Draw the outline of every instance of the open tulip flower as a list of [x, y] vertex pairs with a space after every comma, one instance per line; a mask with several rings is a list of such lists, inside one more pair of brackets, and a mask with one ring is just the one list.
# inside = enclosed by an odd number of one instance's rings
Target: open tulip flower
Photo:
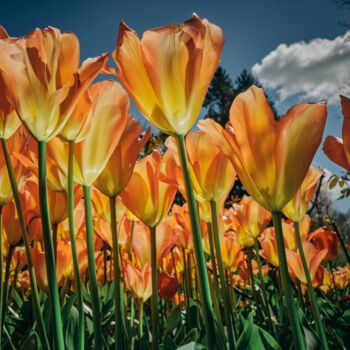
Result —
[[[237, 96], [230, 109], [230, 123], [225, 130], [212, 120], [206, 119], [199, 122], [200, 129], [208, 133], [230, 158], [240, 179], [250, 195], [262, 206], [272, 212], [279, 211], [293, 198], [305, 177], [315, 153], [321, 141], [325, 125], [327, 112], [326, 105], [322, 103], [314, 104], [303, 104], [292, 106], [279, 123], [275, 120], [274, 115], [262, 89], [253, 86], [245, 92]], [[301, 140], [308, 139], [307, 145]]]
[[0, 69], [7, 91], [7, 95], [10, 102], [15, 108], [16, 112], [35, 139], [39, 141], [48, 141], [59, 133], [69, 119], [78, 100], [89, 85], [103, 68], [108, 58], [107, 53], [96, 58], [86, 60], [79, 69], [80, 53], [79, 41], [73, 33], [62, 33], [56, 28], [50, 27], [42, 30], [37, 29], [21, 38], [5, 40], [0, 40], [0, 53], [2, 65]]
[[190, 19], [181, 24], [167, 26], [145, 31], [141, 40], [134, 31], [121, 21], [116, 49], [112, 55], [118, 66], [116, 73], [119, 79], [143, 115], [154, 125], [163, 132], [172, 135], [176, 134], [185, 135], [192, 127], [199, 115], [201, 107], [211, 79], [218, 65], [224, 42], [223, 34], [220, 28], [194, 14]]
[[[307, 263], [310, 274], [311, 280], [313, 281], [316, 275], [318, 269], [327, 255], [327, 249], [318, 250], [313, 244], [307, 241], [303, 241], [303, 248]], [[294, 252], [287, 249], [287, 256], [288, 266], [290, 270], [301, 283], [307, 284], [305, 272], [303, 268], [301, 258], [298, 252]]]
[[331, 261], [337, 257], [338, 253], [338, 248], [339, 242], [337, 234], [331, 229], [326, 227], [322, 227], [315, 230], [309, 235], [308, 240], [312, 242], [315, 247], [320, 250], [327, 249], [327, 254], [325, 258], [326, 260]]

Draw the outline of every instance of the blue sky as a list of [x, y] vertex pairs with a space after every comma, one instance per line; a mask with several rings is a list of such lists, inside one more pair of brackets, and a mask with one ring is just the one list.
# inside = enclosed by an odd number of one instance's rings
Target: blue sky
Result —
[[[348, 80], [345, 60], [350, 56], [350, 45], [345, 34], [348, 29], [338, 23], [350, 21], [350, 10], [340, 9], [330, 0], [200, 0], [172, 1], [159, 0], [139, 1], [90, 1], [66, 1], [13, 0], [3, 3], [0, 15], [0, 23], [6, 28], [10, 35], [19, 36], [29, 32], [36, 27], [56, 26], [63, 31], [74, 31], [80, 39], [82, 59], [113, 51], [119, 23], [121, 19], [141, 34], [145, 29], [180, 22], [190, 17], [193, 11], [223, 28], [226, 41], [221, 63], [233, 79], [245, 68], [250, 69], [255, 65], [254, 72], [259, 72], [259, 77], [270, 88], [270, 94], [278, 100], [277, 107], [280, 114], [284, 113], [291, 104], [304, 100], [316, 100], [329, 99], [329, 115], [325, 134], [341, 135], [341, 115], [336, 97], [342, 86], [350, 80], [350, 63]], [[315, 164], [324, 166], [337, 174], [341, 174], [341, 169], [329, 162], [319, 150], [315, 159]], [[337, 202], [337, 206], [345, 211], [349, 206], [349, 201]], [[327, 74], [323, 74], [322, 67], [334, 67], [333, 71], [326, 68]], [[334, 56], [334, 47], [338, 47], [339, 56]], [[338, 79], [333, 88], [330, 83], [333, 79]], [[305, 62], [309, 63], [304, 73]], [[302, 72], [302, 76], [297, 77], [298, 73]]]

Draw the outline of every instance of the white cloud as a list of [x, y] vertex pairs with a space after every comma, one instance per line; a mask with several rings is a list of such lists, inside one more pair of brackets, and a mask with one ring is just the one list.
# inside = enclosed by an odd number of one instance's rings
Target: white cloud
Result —
[[350, 30], [342, 36], [338, 36], [332, 40], [319, 38], [314, 39], [309, 42], [302, 41], [290, 44], [281, 44], [262, 59], [260, 63], [256, 63], [252, 68], [253, 74], [258, 77], [262, 84], [266, 87], [276, 91], [281, 102], [291, 97], [299, 97], [300, 100], [309, 101], [314, 101], [325, 100], [329, 103], [337, 103], [339, 93], [349, 94], [350, 70]]

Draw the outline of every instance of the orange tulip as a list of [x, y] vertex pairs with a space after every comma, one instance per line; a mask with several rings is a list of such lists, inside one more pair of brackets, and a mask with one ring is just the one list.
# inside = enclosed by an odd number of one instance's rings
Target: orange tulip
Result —
[[193, 14], [192, 18], [181, 24], [167, 26], [146, 31], [140, 40], [135, 32], [128, 27], [122, 22], [120, 26], [116, 49], [113, 53], [113, 57], [119, 68], [116, 72], [119, 79], [143, 115], [153, 124], [162, 131], [172, 135], [177, 134], [184, 135], [190, 130], [198, 116], [209, 85], [213, 75], [219, 63], [219, 58], [223, 48], [224, 40], [223, 34], [220, 28]]
[[321, 141], [326, 119], [326, 104], [302, 104], [293, 106], [278, 123], [274, 118], [273, 112], [266, 99], [263, 89], [253, 86], [245, 92], [238, 95], [231, 106], [230, 119], [232, 126], [228, 124], [227, 129], [223, 130], [220, 125], [209, 119], [199, 121], [200, 129], [208, 133], [230, 159], [242, 183], [252, 197], [262, 206], [272, 212], [279, 211], [293, 198], [306, 175], [314, 155]]
[[327, 250], [327, 254], [325, 258], [326, 260], [331, 261], [335, 259], [337, 257], [338, 253], [338, 244], [339, 244], [337, 235], [332, 229], [325, 227], [321, 227], [323, 228], [319, 228], [311, 233], [308, 239], [308, 240], [312, 242], [316, 248], [320, 250], [325, 249]]
[[65, 124], [65, 125], [58, 135], [62, 140], [67, 142], [72, 141], [78, 143], [82, 141], [87, 135], [91, 126], [91, 122], [93, 109], [93, 105], [91, 97], [88, 89], [84, 91], [84, 92], [79, 99], [69, 119], [69, 122]]
[[350, 270], [349, 265], [345, 265], [347, 266], [337, 268], [333, 270], [333, 274], [335, 286], [339, 289], [343, 290], [344, 289], [349, 285], [350, 281]]
[[[302, 244], [308, 268], [310, 273], [310, 277], [313, 282], [316, 275], [317, 270], [321, 265], [327, 254], [327, 249], [319, 250], [311, 243], [305, 240]], [[288, 266], [291, 273], [302, 283], [307, 284], [305, 272], [302, 263], [301, 258], [298, 252], [291, 251], [287, 249], [286, 251], [287, 257]]]
[[162, 219], [168, 212], [173, 201], [176, 191], [175, 187], [160, 180], [160, 170], [162, 158], [158, 151], [154, 151], [151, 155], [145, 157], [136, 164], [134, 171], [127, 186], [121, 195], [124, 204], [133, 214], [149, 227], [156, 227]]
[[[209, 201], [212, 200], [218, 202], [225, 200], [227, 195], [234, 183], [236, 174], [231, 164], [229, 159], [211, 140], [204, 132], [190, 132], [186, 138], [186, 146], [188, 157], [189, 167], [194, 190], [197, 199], [201, 200], [203, 198]], [[165, 171], [167, 173], [166, 177], [170, 178], [173, 177], [173, 181], [178, 183], [182, 193], [185, 194], [180, 163], [178, 157], [174, 138], [169, 138], [166, 143], [169, 148], [169, 158], [171, 154], [176, 163], [175, 168], [179, 170], [174, 172], [174, 165], [170, 162]]]
[[296, 222], [300, 221], [306, 213], [309, 203], [316, 189], [318, 181], [322, 175], [322, 170], [318, 168], [310, 168], [299, 189], [296, 193], [292, 200], [286, 204], [282, 211], [285, 216], [290, 219]]
[[[132, 247], [138, 265], [144, 265], [147, 263], [151, 266], [151, 234], [149, 229], [146, 225], [141, 222], [135, 222], [134, 229]], [[172, 231], [167, 228], [169, 228], [166, 219], [158, 225], [156, 233], [156, 245], [157, 265], [160, 266], [162, 259], [168, 254], [170, 250], [173, 246], [176, 239], [176, 235], [173, 235]]]
[[142, 302], [146, 302], [150, 298], [152, 294], [152, 273], [151, 268], [147, 263], [140, 269], [134, 266], [128, 261], [125, 266], [125, 271], [124, 278], [126, 287], [132, 294], [136, 299]]
[[[297, 251], [297, 243], [294, 223], [292, 221], [288, 220], [282, 220], [282, 225], [284, 241], [285, 248], [293, 251]], [[309, 235], [310, 229], [311, 220], [309, 216], [307, 215], [306, 215], [300, 220], [299, 225], [300, 237], [302, 241], [307, 239], [308, 235]]]
[[[45, 250], [44, 252], [38, 242], [31, 250], [34, 268], [36, 273], [37, 280], [39, 288], [47, 292], [48, 292], [48, 284], [46, 268], [45, 257]], [[57, 248], [56, 270], [57, 276], [57, 282], [60, 287], [64, 280], [66, 273], [72, 265], [71, 256], [70, 257], [71, 252], [69, 248], [59, 242], [58, 241]]]
[[350, 99], [344, 96], [340, 96], [342, 108], [343, 117], [344, 117], [342, 129], [343, 140], [333, 136], [327, 136], [323, 146], [323, 150], [329, 159], [340, 166], [350, 172], [350, 140], [349, 136], [350, 130]]
[[17, 210], [14, 201], [11, 201], [4, 206], [2, 211], [3, 219], [3, 227], [6, 235], [7, 241], [10, 245], [15, 246], [21, 241], [22, 237], [22, 233], [19, 220]]
[[244, 196], [240, 202], [240, 204], [234, 204], [232, 213], [229, 216], [229, 220], [231, 220], [231, 225], [233, 229], [237, 234], [237, 237], [240, 244], [246, 247], [251, 247], [254, 245], [254, 241], [261, 233], [267, 226], [271, 219], [271, 213], [262, 207], [255, 201], [250, 197]]
[[[88, 90], [91, 96], [93, 103], [91, 126], [84, 139], [75, 145], [75, 152], [74, 175], [75, 181], [80, 184], [91, 186], [103, 170], [108, 162], [125, 129], [129, 116], [129, 100], [127, 94], [117, 82], [109, 80], [97, 83], [90, 86]], [[48, 156], [55, 160], [60, 170], [65, 174], [67, 173], [68, 153], [68, 145], [56, 138], [48, 142]]]
[[334, 287], [333, 276], [332, 278], [331, 272], [326, 269], [324, 269], [323, 274], [322, 281], [320, 284], [319, 288], [325, 293], [327, 293], [331, 291]]
[[[16, 131], [21, 124], [21, 122], [14, 108], [9, 101], [5, 93], [1, 93], [0, 96], [0, 138], [7, 139]], [[6, 88], [4, 79], [3, 74], [0, 69], [0, 91], [4, 92]], [[4, 28], [0, 26], [0, 39], [8, 39], [9, 37]], [[0, 46], [0, 57], [1, 55], [1, 44]]]
[[274, 229], [273, 227], [268, 227], [270, 228], [265, 229], [259, 238], [259, 240], [262, 250], [260, 251], [260, 255], [266, 260], [274, 266], [277, 267], [279, 266], [279, 260], [277, 248], [277, 244]]
[[36, 29], [22, 38], [7, 40], [0, 40], [1, 74], [4, 80], [9, 101], [15, 108], [23, 123], [37, 141], [48, 141], [60, 132], [69, 119], [78, 100], [89, 85], [103, 68], [108, 58], [108, 53], [93, 59], [87, 59], [79, 69], [80, 52], [79, 41], [73, 33], [62, 33], [56, 28], [50, 27], [42, 30]]
[[112, 154], [107, 164], [97, 179], [94, 184], [99, 191], [109, 197], [113, 197], [119, 195], [125, 188], [132, 174], [138, 154], [151, 135], [149, 128], [140, 140], [139, 138], [142, 129], [140, 124], [136, 120], [131, 117], [129, 117], [127, 124], [118, 144]]
[[225, 235], [221, 241], [221, 251], [223, 263], [226, 269], [230, 269], [232, 272], [236, 272], [244, 259], [244, 254], [242, 245], [238, 241], [237, 236], [231, 233]]

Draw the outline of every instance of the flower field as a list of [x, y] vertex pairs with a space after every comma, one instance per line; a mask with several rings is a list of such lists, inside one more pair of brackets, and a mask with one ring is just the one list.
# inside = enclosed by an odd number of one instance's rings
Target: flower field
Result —
[[[97, 57], [81, 60], [77, 35], [52, 27], [37, 29], [20, 37], [12, 37], [0, 26], [0, 217], [0, 349], [32, 350], [183, 349], [283, 350], [350, 349], [350, 244], [330, 213], [320, 211], [318, 198], [325, 175], [323, 169], [311, 166], [315, 155], [320, 147], [330, 160], [350, 173], [350, 97], [340, 96], [343, 119], [342, 139], [324, 135], [328, 104], [318, 101], [293, 105], [282, 117], [276, 117], [263, 88], [253, 85], [234, 98], [230, 110], [230, 120], [224, 127], [211, 118], [199, 119], [201, 109], [224, 47], [224, 34], [220, 27], [195, 14], [185, 22], [145, 31], [141, 37], [122, 21], [114, 49]], [[147, 129], [129, 113], [131, 100], [150, 125]], [[163, 147], [157, 147], [158, 130], [166, 137]]]

